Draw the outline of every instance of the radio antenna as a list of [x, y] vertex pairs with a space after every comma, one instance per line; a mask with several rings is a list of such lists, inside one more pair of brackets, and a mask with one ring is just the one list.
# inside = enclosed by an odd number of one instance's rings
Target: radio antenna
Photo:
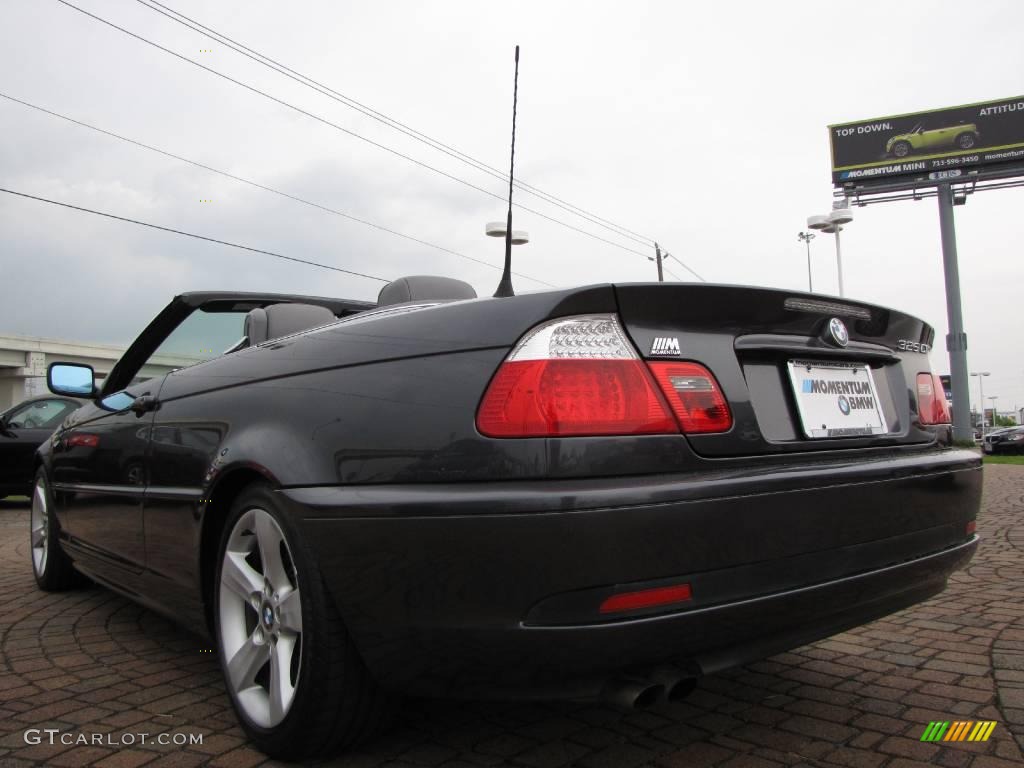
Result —
[[511, 155], [510, 164], [508, 205], [505, 238], [505, 256], [503, 273], [494, 297], [509, 297], [514, 295], [511, 279], [512, 225], [512, 201], [514, 170], [515, 136], [516, 124], [519, 51], [519, 45], [515, 46], [515, 67], [513, 105]]

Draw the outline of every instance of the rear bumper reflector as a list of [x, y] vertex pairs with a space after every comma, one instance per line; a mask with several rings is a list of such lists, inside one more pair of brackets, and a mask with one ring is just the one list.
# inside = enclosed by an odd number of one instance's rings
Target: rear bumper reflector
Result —
[[621, 612], [686, 602], [692, 599], [692, 594], [690, 584], [686, 583], [670, 586], [617, 594], [608, 597], [601, 604], [599, 610], [602, 614]]

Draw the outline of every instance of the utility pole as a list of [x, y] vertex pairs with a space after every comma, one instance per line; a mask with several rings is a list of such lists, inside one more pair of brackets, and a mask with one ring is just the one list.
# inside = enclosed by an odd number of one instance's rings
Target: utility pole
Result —
[[657, 267], [658, 279], [659, 282], [664, 282], [663, 268], [662, 264], [663, 258], [658, 243], [655, 243], [656, 257], [655, 259]]

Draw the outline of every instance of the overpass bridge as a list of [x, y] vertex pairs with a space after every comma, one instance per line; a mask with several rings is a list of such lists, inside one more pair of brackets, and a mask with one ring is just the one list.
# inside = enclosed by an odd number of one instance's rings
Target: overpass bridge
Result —
[[[52, 362], [69, 362], [90, 365], [94, 369], [98, 380], [105, 378], [124, 351], [125, 347], [67, 340], [6, 334], [0, 333], [0, 412], [24, 400], [47, 392], [46, 381], [47, 366]], [[166, 374], [172, 370], [199, 362], [201, 358], [154, 356], [141, 370], [140, 379]]]

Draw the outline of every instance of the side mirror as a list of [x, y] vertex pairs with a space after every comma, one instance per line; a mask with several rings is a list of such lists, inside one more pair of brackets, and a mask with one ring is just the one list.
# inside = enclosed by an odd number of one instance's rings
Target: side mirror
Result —
[[93, 397], [96, 393], [94, 381], [94, 372], [91, 366], [71, 363], [51, 363], [47, 370], [47, 386], [54, 394], [78, 397]]

